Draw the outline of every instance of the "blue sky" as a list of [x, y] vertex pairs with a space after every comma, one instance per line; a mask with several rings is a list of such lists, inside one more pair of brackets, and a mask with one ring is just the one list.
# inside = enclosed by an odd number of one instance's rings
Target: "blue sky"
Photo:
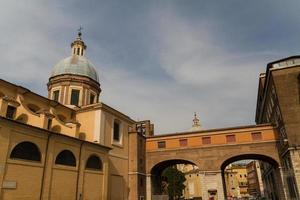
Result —
[[0, 47], [1, 53], [0, 78], [26, 87], [33, 91], [46, 96], [46, 84], [53, 67], [57, 62], [70, 54], [70, 44], [76, 36], [76, 30], [80, 25], [84, 27], [83, 38], [88, 47], [86, 55], [96, 67], [99, 74], [102, 91], [100, 100], [137, 120], [149, 119], [154, 123], [157, 134], [186, 131], [191, 127], [194, 112], [198, 113], [204, 129], [253, 124], [254, 120], [258, 78], [259, 73], [264, 72], [268, 62], [300, 53], [300, 0], [253, 0], [249, 1], [233, 0], [166, 0], [128, 1], [116, 0], [102, 1], [98, 0], [76, 1], [40, 1], [36, 0], [18, 1], [14, 0], [6, 1], [1, 0], [0, 17]]

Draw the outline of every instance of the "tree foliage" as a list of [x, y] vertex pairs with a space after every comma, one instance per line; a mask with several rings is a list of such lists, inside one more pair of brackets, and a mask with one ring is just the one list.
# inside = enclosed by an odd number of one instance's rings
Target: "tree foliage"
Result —
[[182, 193], [185, 188], [185, 187], [184, 183], [186, 179], [184, 173], [183, 173], [176, 168], [176, 166], [172, 166], [167, 168], [163, 171], [162, 176], [165, 177], [168, 184], [168, 193], [169, 197], [171, 200], [178, 199], [182, 196]]

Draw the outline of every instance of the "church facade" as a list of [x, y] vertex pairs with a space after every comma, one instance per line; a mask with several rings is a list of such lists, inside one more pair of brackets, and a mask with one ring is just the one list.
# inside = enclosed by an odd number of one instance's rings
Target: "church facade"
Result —
[[97, 73], [94, 66], [85, 56], [86, 46], [79, 35], [71, 45], [71, 56], [60, 61], [54, 68], [48, 82], [48, 98], [43, 97], [27, 89], [0, 79], [0, 199], [130, 199], [134, 195], [144, 199], [146, 180], [143, 172], [145, 163], [144, 154], [138, 152], [145, 152], [145, 131], [150, 132], [151, 127], [149, 121], [139, 123], [122, 113], [99, 101], [101, 90]]
[[[147, 169], [147, 148], [162, 149], [171, 147], [179, 151], [176, 145], [183, 144], [187, 149], [193, 140], [195, 145], [220, 143], [221, 133], [225, 136], [224, 130], [209, 131], [199, 129], [199, 120], [194, 119], [194, 126], [191, 130], [195, 139], [187, 139], [185, 135], [180, 135], [185, 139], [178, 143], [176, 134], [171, 134], [172, 142], [162, 143], [169, 140], [170, 136], [155, 138], [154, 133], [154, 127], [149, 120], [141, 121], [135, 121], [123, 113], [99, 101], [101, 93], [101, 87], [98, 75], [93, 64], [85, 56], [87, 47], [79, 32], [77, 38], [71, 43], [71, 56], [60, 61], [55, 65], [47, 85], [48, 91], [48, 98], [41, 96], [21, 86], [0, 79], [0, 199], [73, 199], [86, 199], [137, 200], [151, 199], [151, 175]], [[283, 184], [285, 187], [282, 195], [291, 199], [299, 199], [300, 181], [300, 173], [299, 138], [300, 124], [299, 89], [300, 57], [295, 56], [268, 64], [266, 73], [260, 75], [256, 117], [257, 124], [273, 123], [268, 129], [276, 129], [273, 140], [278, 142], [276, 153], [279, 157]], [[224, 199], [221, 182], [217, 190], [205, 191], [207, 195], [218, 193], [219, 199]], [[264, 177], [272, 183], [272, 171], [265, 170]], [[232, 128], [225, 133], [239, 132], [241, 128]], [[207, 134], [202, 143], [198, 141], [197, 136]], [[253, 134], [249, 132], [248, 137], [242, 138], [243, 142], [250, 140]], [[262, 129], [258, 126], [249, 128], [258, 129]], [[270, 190], [275, 189], [270, 186]]]

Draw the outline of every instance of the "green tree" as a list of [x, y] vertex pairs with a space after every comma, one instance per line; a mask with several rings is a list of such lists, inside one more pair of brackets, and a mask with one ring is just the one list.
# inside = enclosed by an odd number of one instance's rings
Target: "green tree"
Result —
[[183, 190], [185, 189], [185, 185], [183, 184], [186, 179], [184, 173], [183, 173], [176, 168], [176, 166], [172, 166], [167, 168], [163, 171], [162, 176], [167, 178], [168, 186], [168, 191], [169, 199], [172, 200], [179, 199], [182, 195]]

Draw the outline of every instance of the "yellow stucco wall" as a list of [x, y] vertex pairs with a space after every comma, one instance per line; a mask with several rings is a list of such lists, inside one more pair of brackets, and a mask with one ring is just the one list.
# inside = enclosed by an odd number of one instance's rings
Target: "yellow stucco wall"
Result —
[[[106, 199], [108, 188], [109, 162], [108, 153], [109, 148], [99, 145], [85, 142], [80, 140], [49, 132], [1, 118], [0, 119], [0, 146], [1, 150], [0, 163], [0, 199], [40, 199], [41, 195], [43, 199], [75, 199], [77, 194], [86, 199]], [[10, 158], [10, 154], [16, 145], [25, 141], [33, 142], [38, 148], [41, 154], [41, 161], [34, 161]], [[55, 164], [56, 156], [63, 150], [68, 150], [72, 152], [76, 159], [76, 167]], [[89, 170], [85, 168], [86, 162], [91, 155], [96, 155], [101, 159], [103, 167], [100, 171]], [[8, 188], [11, 183], [16, 183], [16, 188]], [[98, 191], [90, 194], [91, 190]]]
[[240, 197], [238, 198], [244, 197], [248, 197], [249, 195], [248, 190], [248, 186], [247, 171], [246, 166], [230, 165], [225, 170], [225, 179], [227, 194], [228, 197]]
[[[19, 122], [47, 130], [48, 120], [52, 119], [50, 130], [58, 133], [98, 144], [104, 145], [112, 149], [107, 157], [109, 160], [107, 164], [111, 166], [108, 170], [107, 178], [103, 177], [105, 175], [91, 172], [82, 173], [82, 192], [91, 190], [87, 183], [91, 182], [95, 187], [102, 187], [108, 192], [108, 196], [112, 195], [116, 195], [110, 187], [116, 183], [113, 182], [120, 182], [122, 179], [122, 184], [118, 186], [123, 192], [122, 195], [127, 200], [129, 192], [128, 184], [128, 179], [129, 135], [128, 137], [129, 127], [133, 127], [134, 121], [118, 111], [102, 103], [97, 103], [79, 108], [70, 108], [48, 99], [42, 97], [12, 84], [2, 81], [0, 84], [4, 86], [0, 88], [0, 116], [5, 117], [7, 106], [11, 102], [16, 104], [16, 112], [13, 119], [16, 120], [20, 116], [26, 116], [26, 120], [19, 120]], [[68, 147], [74, 154], [78, 156], [80, 147], [76, 143], [70, 141], [66, 143], [62, 141], [49, 141], [49, 147], [54, 155], [50, 155], [42, 162], [47, 162], [45, 170], [46, 179], [43, 190], [43, 198], [59, 197], [55, 195], [65, 195], [72, 194], [71, 196], [63, 196], [64, 199], [74, 198], [74, 184], [77, 184], [77, 174], [80, 169], [73, 169], [54, 165], [55, 160], [54, 156], [58, 154], [63, 147]], [[113, 125], [115, 119], [120, 123], [120, 142], [113, 141]], [[64, 194], [56, 191], [60, 191], [62, 187], [59, 183], [68, 178], [66, 189], [70, 192]], [[39, 108], [37, 112], [33, 112], [27, 105], [31, 104]], [[37, 141], [37, 144], [41, 144], [41, 153], [46, 147], [45, 142]], [[96, 180], [108, 181], [106, 185], [101, 182], [97, 185]], [[4, 101], [3, 96], [8, 96], [9, 98]], [[31, 139], [35, 141], [36, 136]], [[18, 141], [9, 141], [13, 143]]]
[[[257, 142], [273, 141], [277, 139], [277, 134], [275, 129], [270, 125], [263, 126], [257, 126], [248, 127], [234, 128], [230, 130], [204, 130], [203, 131], [186, 133], [170, 135], [164, 135], [153, 137], [147, 138], [146, 149], [148, 152], [158, 150], [158, 141], [165, 141], [166, 146], [164, 149], [188, 148], [193, 148], [209, 146], [215, 145], [238, 144], [243, 144]], [[261, 140], [254, 140], [251, 133], [260, 132], [262, 137]], [[225, 137], [229, 135], [235, 135], [235, 142], [227, 142]], [[211, 144], [203, 144], [202, 138], [206, 137], [211, 137]], [[187, 139], [187, 146], [180, 146], [180, 139]]]

